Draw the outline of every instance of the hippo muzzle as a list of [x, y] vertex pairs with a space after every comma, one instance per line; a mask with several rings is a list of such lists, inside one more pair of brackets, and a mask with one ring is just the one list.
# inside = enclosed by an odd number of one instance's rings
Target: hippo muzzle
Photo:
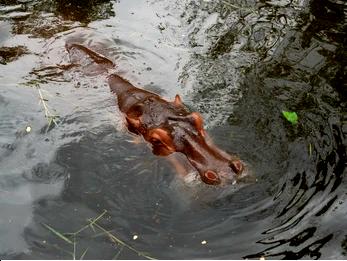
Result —
[[236, 156], [232, 156], [217, 148], [211, 141], [207, 142], [206, 132], [197, 131], [192, 131], [192, 128], [184, 128], [179, 126], [175, 126], [173, 134], [176, 151], [184, 154], [190, 163], [198, 172], [202, 181], [207, 184], [212, 185], [219, 185], [236, 184], [245, 174], [245, 168], [243, 163]]

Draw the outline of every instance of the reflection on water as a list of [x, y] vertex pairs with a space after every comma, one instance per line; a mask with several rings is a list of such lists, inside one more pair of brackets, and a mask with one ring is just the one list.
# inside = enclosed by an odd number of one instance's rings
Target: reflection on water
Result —
[[[97, 223], [137, 250], [156, 258], [291, 258], [344, 258], [346, 254], [346, 131], [346, 90], [343, 86], [346, 21], [346, 6], [337, 1], [268, 1], [257, 3], [250, 1], [139, 1], [88, 1], [83, 5], [78, 1], [17, 1], [0, 1], [0, 48], [25, 46], [25, 53], [5, 57], [0, 51], [0, 209], [0, 254], [1, 258], [50, 259], [81, 257], [93, 259], [108, 258], [133, 259], [142, 258], [135, 251], [116, 243], [95, 227], [84, 230], [73, 238], [77, 243], [75, 247], [47, 229], [46, 224], [62, 233], [76, 232], [90, 219], [108, 211]], [[77, 36], [86, 45], [105, 55], [117, 65], [116, 71], [133, 83], [172, 99], [179, 92], [186, 104], [204, 115], [209, 132], [219, 147], [238, 154], [249, 163], [258, 179], [258, 183], [236, 188], [218, 188], [199, 183], [193, 185], [176, 178], [172, 168], [165, 159], [152, 155], [147, 145], [134, 143], [122, 126], [122, 119], [105, 82], [105, 73], [86, 75], [77, 68], [69, 66], [70, 58], [65, 49], [66, 40]], [[293, 126], [282, 118], [282, 110], [296, 111], [299, 116], [299, 124]], [[59, 122], [49, 126], [44, 116], [47, 111]], [[87, 59], [82, 62], [89, 71], [95, 70]]]

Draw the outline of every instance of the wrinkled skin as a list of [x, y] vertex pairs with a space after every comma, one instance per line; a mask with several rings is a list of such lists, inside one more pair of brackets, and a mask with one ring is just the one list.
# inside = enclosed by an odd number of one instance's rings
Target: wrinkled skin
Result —
[[[203, 127], [203, 120], [200, 114], [196, 112], [189, 112], [182, 102], [180, 97], [177, 94], [173, 102], [167, 101], [156, 94], [136, 87], [126, 80], [115, 74], [111, 74], [108, 78], [108, 82], [112, 93], [117, 97], [119, 109], [125, 116], [127, 127], [130, 132], [141, 136], [152, 145], [152, 150], [155, 155], [166, 156], [176, 152], [184, 154], [192, 166], [196, 169], [200, 176], [202, 181], [211, 185], [219, 185], [234, 184], [246, 175], [244, 164], [235, 156], [230, 155], [213, 145]], [[85, 53], [104, 70], [114, 67], [112, 61], [80, 44], [72, 43], [67, 43], [66, 47], [69, 53], [75, 48]]]

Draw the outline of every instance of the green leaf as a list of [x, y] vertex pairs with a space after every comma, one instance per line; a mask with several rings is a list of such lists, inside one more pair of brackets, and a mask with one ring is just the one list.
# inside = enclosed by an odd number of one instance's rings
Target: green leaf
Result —
[[282, 112], [283, 116], [292, 124], [294, 125], [298, 123], [298, 117], [296, 113], [297, 112], [283, 111]]

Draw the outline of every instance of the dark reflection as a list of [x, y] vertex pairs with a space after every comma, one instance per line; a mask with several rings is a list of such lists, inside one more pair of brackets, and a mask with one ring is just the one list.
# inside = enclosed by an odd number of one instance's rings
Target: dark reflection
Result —
[[345, 237], [343, 241], [341, 243], [342, 253], [345, 257], [347, 254], [347, 235], [345, 235]]
[[[79, 0], [51, 0], [37, 1], [33, 0], [22, 4], [21, 9], [24, 11], [29, 11], [33, 13], [32, 16], [39, 15], [38, 12], [42, 11], [47, 12], [52, 12], [57, 15], [61, 15], [65, 20], [80, 21], [78, 22], [86, 23], [100, 19], [105, 19], [114, 16], [113, 6], [111, 0], [85, 0], [87, 1]], [[20, 0], [17, 2], [15, 1], [11, 4], [21, 4]], [[37, 19], [44, 19], [43, 17], [41, 18], [37, 17]]]
[[235, 102], [241, 97], [240, 88], [240, 76], [245, 72], [257, 61], [270, 57], [278, 46], [285, 35], [290, 26], [297, 22], [297, 18], [303, 6], [293, 1], [289, 1], [285, 5], [267, 2], [256, 3], [252, 1], [189, 1], [182, 17], [187, 24], [196, 24], [188, 33], [187, 37], [193, 53], [192, 57], [185, 67], [180, 77], [183, 83], [188, 82], [193, 89], [193, 101], [198, 110], [204, 113], [207, 121], [214, 125], [223, 123], [232, 114]]
[[65, 169], [60, 165], [54, 163], [48, 164], [42, 163], [38, 163], [37, 165], [33, 167], [31, 171], [28, 173], [24, 173], [23, 175], [28, 181], [38, 183], [48, 183], [46, 184], [52, 183], [57, 181], [55, 180], [62, 180], [66, 178], [67, 177], [67, 173]]
[[[341, 109], [346, 105], [346, 96], [341, 84], [341, 74], [344, 66], [339, 56], [343, 49], [344, 41], [340, 36], [345, 18], [343, 14], [344, 6], [326, 1], [312, 1], [309, 6], [315, 18], [310, 21], [303, 15], [301, 27], [288, 33], [275, 53], [271, 61], [257, 65], [247, 77], [245, 83], [249, 89], [244, 100], [254, 99], [252, 95], [256, 95], [276, 108], [275, 112], [277, 116], [273, 120], [278, 121], [281, 111], [290, 109], [297, 112], [301, 118], [299, 125], [294, 127], [285, 122], [280, 128], [286, 128], [286, 135], [289, 141], [288, 152], [289, 163], [287, 169], [288, 174], [287, 183], [276, 200], [281, 202], [274, 225], [263, 232], [268, 238], [257, 242], [271, 246], [256, 254], [246, 255], [245, 258], [273, 257], [286, 259], [313, 258], [317, 259], [321, 257], [323, 252], [322, 248], [335, 237], [329, 228], [316, 227], [306, 228], [308, 222], [319, 222], [319, 218], [325, 215], [331, 216], [332, 211], [336, 210], [337, 201], [344, 198], [345, 187], [341, 186], [346, 172], [346, 123]], [[263, 124], [257, 131], [261, 133], [271, 130]], [[288, 237], [293, 229], [300, 231], [295, 237]], [[256, 106], [259, 118], [264, 117], [262, 112]], [[284, 139], [280, 134], [274, 134], [275, 139]], [[325, 21], [333, 14], [337, 16], [328, 22]], [[345, 225], [340, 224], [342, 230], [346, 229]], [[300, 246], [299, 250], [293, 248]]]
[[293, 183], [293, 189], [297, 185], [299, 181], [296, 179], [300, 179], [300, 183], [298, 188], [296, 192], [292, 193], [292, 197], [285, 207], [283, 207], [281, 211], [278, 215], [277, 217], [279, 217], [287, 213], [287, 212], [290, 208], [294, 206], [296, 207], [299, 202], [300, 202], [308, 188], [306, 178], [306, 173], [304, 172], [302, 173], [297, 173], [295, 177], [292, 179]]
[[113, 8], [113, 3], [109, 0], [91, 0], [85, 1], [81, 0], [47, 0], [39, 1], [36, 0], [32, 1], [5, 1], [4, 4], [9, 5], [3, 12], [0, 8], [1, 19], [14, 21], [12, 31], [15, 34], [29, 34], [35, 37], [49, 38], [60, 32], [66, 31], [78, 25], [74, 21], [80, 22], [80, 25], [85, 25], [93, 21], [101, 19], [106, 19], [115, 15]]
[[230, 52], [232, 48], [236, 37], [235, 32], [231, 31], [227, 31], [225, 34], [220, 37], [212, 47], [210, 51], [211, 56], [215, 58], [219, 55]]
[[[310, 12], [315, 18], [315, 22], [308, 24], [308, 26], [305, 30], [305, 35], [303, 38], [303, 47], [309, 46], [312, 38], [319, 36], [320, 40], [329, 43], [334, 42], [338, 43], [342, 43], [345, 41], [346, 33], [346, 26], [345, 7], [337, 1], [322, 0], [324, 1], [319, 1], [320, 4], [317, 4], [317, 1], [312, 1], [310, 4]], [[304, 19], [310, 19], [307, 15]], [[339, 59], [338, 57], [335, 58]]]
[[83, 22], [88, 22], [99, 19], [105, 19], [109, 17], [114, 15], [112, 8], [112, 4], [110, 0], [55, 0], [56, 8], [56, 12], [63, 16], [65, 19]]
[[21, 56], [28, 53], [28, 51], [26, 47], [24, 46], [18, 46], [14, 47], [0, 47], [0, 64], [5, 64], [9, 62], [11, 62], [17, 59]]
[[314, 215], [316, 216], [320, 216], [327, 212], [336, 201], [338, 197], [336, 194], [335, 197], [334, 197], [327, 202], [326, 204], [322, 206], [321, 210], [320, 210]]
[[5, 5], [11, 5], [18, 4], [18, 1], [16, 0], [0, 0], [0, 4]]
[[243, 257], [249, 259], [265, 257], [270, 258], [295, 260], [303, 258], [319, 259], [321, 256], [321, 248], [329, 241], [333, 238], [333, 234], [330, 234], [322, 238], [317, 240], [298, 251], [285, 251], [279, 252], [275, 254], [271, 254], [272, 252], [271, 250], [275, 248], [283, 245], [289, 243], [289, 246], [296, 246], [297, 239], [303, 235], [305, 236], [299, 240], [300, 244], [301, 244], [309, 238], [313, 237], [313, 233], [309, 231], [304, 231], [299, 234], [288, 240], [284, 240], [270, 243], [278, 243], [275, 246], [268, 248], [262, 252], [256, 254], [250, 255]]

